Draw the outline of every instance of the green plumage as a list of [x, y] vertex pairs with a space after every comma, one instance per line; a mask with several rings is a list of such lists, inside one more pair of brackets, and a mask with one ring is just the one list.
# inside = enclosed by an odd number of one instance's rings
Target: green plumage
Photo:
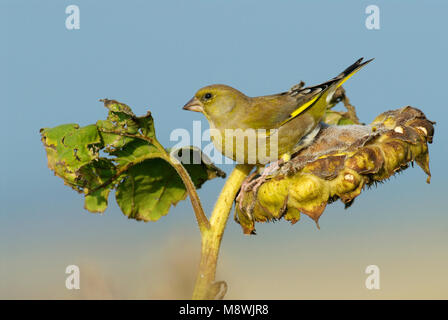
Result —
[[[306, 145], [302, 140], [306, 135], [317, 132], [316, 128], [324, 115], [327, 107], [336, 89], [344, 82], [371, 60], [361, 63], [362, 57], [336, 77], [317, 86], [302, 88], [298, 85], [287, 92], [271, 95], [255, 97], [249, 97], [234, 88], [224, 85], [211, 85], [200, 89], [193, 98], [185, 105], [183, 109], [202, 112], [206, 117], [212, 129], [216, 129], [222, 138], [212, 136], [215, 147], [228, 157], [240, 163], [248, 163], [263, 164], [276, 160], [286, 154], [289, 155]], [[229, 137], [226, 133], [226, 129], [256, 129], [276, 130], [264, 135], [257, 131], [256, 136], [259, 142], [254, 148], [247, 147], [249, 138], [244, 138], [244, 132], [237, 133], [233, 139], [233, 146], [225, 148], [225, 144]], [[267, 145], [266, 152], [258, 149]], [[274, 142], [276, 148], [271, 148]], [[269, 155], [263, 157], [263, 152]], [[251, 162], [249, 158], [256, 159]], [[276, 150], [275, 154], [269, 154]]]

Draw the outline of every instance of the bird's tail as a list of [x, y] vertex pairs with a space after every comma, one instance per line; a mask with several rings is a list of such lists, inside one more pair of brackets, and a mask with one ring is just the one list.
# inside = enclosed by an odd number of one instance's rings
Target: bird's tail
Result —
[[361, 58], [347, 68], [340, 74], [332, 80], [339, 81], [337, 85], [337, 87], [339, 87], [353, 75], [358, 71], [364, 66], [373, 60], [375, 59], [373, 58], [363, 62], [361, 61], [365, 58]]
[[293, 90], [290, 94], [293, 96], [301, 94], [305, 94], [310, 98], [307, 102], [299, 106], [296, 110], [291, 113], [289, 118], [283, 121], [281, 125], [287, 123], [310, 108], [317, 108], [323, 115], [337, 88], [341, 86], [346, 81], [364, 66], [373, 60], [372, 59], [362, 62], [363, 58], [360, 58], [337, 76], [328, 81], [315, 86], [304, 88], [298, 88], [297, 91]]

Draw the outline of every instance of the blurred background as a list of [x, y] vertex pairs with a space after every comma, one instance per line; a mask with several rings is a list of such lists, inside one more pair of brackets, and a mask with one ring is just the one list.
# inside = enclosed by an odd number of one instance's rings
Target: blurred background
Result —
[[[179, 128], [191, 129], [193, 120], [201, 120], [204, 129], [209, 127], [202, 115], [180, 110], [199, 88], [210, 83], [225, 83], [253, 96], [280, 92], [303, 80], [309, 85], [327, 81], [360, 57], [377, 59], [343, 85], [361, 120], [368, 123], [384, 111], [410, 105], [422, 109], [430, 120], [437, 121], [434, 142], [430, 147], [431, 184], [425, 184], [426, 176], [419, 167], [410, 168], [381, 186], [364, 191], [347, 211], [340, 202], [329, 205], [320, 220], [321, 230], [305, 215], [295, 226], [283, 221], [257, 225], [257, 236], [244, 236], [239, 225], [230, 220], [224, 236], [216, 279], [228, 281], [228, 299], [448, 299], [448, 218], [445, 201], [446, 185], [447, 128], [446, 81], [447, 65], [446, 16], [448, 5], [446, 1], [265, 1], [256, 0], [236, 1], [130, 1], [80, 0], [38, 1], [0, 0], [0, 92], [2, 103], [0, 177], [0, 299], [171, 299], [190, 298], [199, 261], [200, 237], [190, 202], [185, 200], [154, 224], [129, 220], [122, 214], [112, 194], [105, 214], [90, 214], [83, 209], [83, 197], [67, 187], [47, 168], [46, 155], [40, 140], [39, 129], [65, 123], [89, 124], [106, 117], [106, 110], [97, 99], [110, 98], [125, 102], [140, 116], [151, 110], [155, 120], [158, 138], [167, 147], [175, 144], [169, 138], [171, 130]], [[224, 181], [216, 178], [199, 191], [206, 211], [210, 212]], [[73, 263], [81, 268], [81, 290], [67, 290], [65, 268]], [[367, 290], [365, 268], [373, 264], [380, 268], [380, 290]], [[380, 10], [380, 30], [366, 29], [366, 6], [376, 4]], [[80, 10], [80, 30], [68, 30], [65, 25], [68, 5], [77, 5]], [[233, 165], [219, 165], [229, 174]]]

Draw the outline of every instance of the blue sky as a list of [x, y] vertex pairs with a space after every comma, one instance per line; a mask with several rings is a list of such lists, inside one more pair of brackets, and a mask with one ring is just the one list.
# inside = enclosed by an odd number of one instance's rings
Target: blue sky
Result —
[[[448, 218], [445, 211], [447, 136], [446, 78], [447, 68], [446, 14], [448, 5], [446, 1], [236, 1], [85, 1], [37, 1], [1, 0], [0, 5], [0, 89], [2, 104], [1, 146], [0, 279], [0, 297], [24, 297], [32, 291], [37, 295], [43, 282], [32, 277], [23, 279], [27, 266], [51, 284], [64, 278], [64, 266], [83, 259], [124, 263], [129, 269], [138, 257], [157, 257], [170, 236], [190, 237], [199, 251], [199, 239], [189, 201], [181, 203], [157, 223], [141, 223], [125, 219], [111, 196], [110, 207], [103, 216], [84, 212], [82, 197], [68, 188], [47, 169], [45, 153], [39, 138], [39, 128], [74, 122], [85, 125], [107, 116], [98, 98], [117, 99], [131, 106], [136, 114], [144, 114], [149, 108], [154, 116], [158, 138], [166, 146], [174, 145], [168, 138], [174, 128], [192, 128], [192, 121], [201, 119], [203, 129], [209, 126], [200, 115], [180, 110], [198, 88], [211, 83], [225, 83], [253, 96], [283, 91], [301, 80], [311, 85], [322, 82], [336, 75], [359, 57], [376, 59], [344, 85], [361, 119], [367, 123], [383, 111], [411, 105], [424, 111], [429, 119], [437, 121], [434, 142], [430, 147], [432, 182], [427, 186], [424, 173], [417, 167], [409, 169], [378, 188], [364, 192], [347, 212], [340, 203], [328, 207], [320, 222], [322, 230], [317, 231], [307, 217], [292, 227], [286, 222], [259, 226], [257, 238], [243, 237], [238, 225], [230, 220], [223, 246], [223, 256], [237, 255], [239, 260], [259, 258], [256, 248], [275, 248], [284, 243], [307, 243], [311, 238], [322, 246], [300, 254], [313, 260], [312, 250], [322, 250], [320, 261], [325, 264], [325, 253], [331, 255], [330, 244], [339, 244], [338, 249], [345, 253], [350, 250], [356, 263], [378, 259], [394, 265], [392, 252], [413, 252], [399, 261], [409, 260], [416, 265], [422, 262], [417, 253], [439, 246], [442, 250], [433, 252], [434, 265], [447, 267]], [[210, 211], [224, 180], [214, 180], [199, 192], [206, 210]], [[66, 30], [65, 25], [65, 8], [72, 4], [80, 6], [80, 30]], [[380, 30], [367, 30], [365, 8], [373, 3], [380, 8]], [[294, 261], [286, 252], [273, 250], [270, 261]], [[48, 293], [52, 297], [60, 297], [67, 293], [60, 288]], [[61, 270], [57, 280], [43, 270]], [[351, 248], [346, 239], [351, 239], [359, 245]], [[416, 235], [428, 246], [419, 247]], [[436, 273], [443, 283], [447, 283], [445, 275]], [[373, 257], [363, 257], [366, 250], [372, 251]], [[224, 171], [231, 172], [231, 165], [222, 165]], [[440, 296], [448, 297], [445, 289]]]

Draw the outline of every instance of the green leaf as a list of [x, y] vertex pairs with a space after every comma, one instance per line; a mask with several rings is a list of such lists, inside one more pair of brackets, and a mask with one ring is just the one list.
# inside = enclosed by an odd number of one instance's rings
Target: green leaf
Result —
[[[110, 160], [106, 159], [100, 159], [99, 153], [102, 143], [96, 127], [92, 125], [80, 128], [77, 124], [71, 124], [67, 125], [62, 125], [51, 129], [45, 128], [40, 130], [43, 143], [47, 151], [48, 165], [50, 169], [54, 171], [56, 175], [64, 179], [65, 183], [81, 193], [85, 188], [89, 189], [101, 183], [101, 178], [106, 179], [109, 172], [109, 177], [113, 175]], [[84, 177], [89, 175], [89, 179]]]
[[186, 197], [186, 190], [182, 182], [177, 173], [169, 163], [161, 159], [151, 159], [136, 165], [129, 169], [126, 176], [119, 185], [116, 192], [116, 200], [124, 214], [130, 218], [147, 221], [155, 221], [167, 213], [171, 205], [175, 205]]
[[[108, 205], [108, 198], [110, 191], [116, 189], [116, 200], [124, 214], [130, 218], [147, 221], [155, 221], [167, 213], [171, 206], [186, 198], [187, 193], [184, 184], [174, 168], [178, 161], [170, 156], [169, 152], [157, 141], [154, 128], [154, 122], [150, 112], [138, 118], [127, 105], [114, 100], [103, 99], [104, 105], [109, 111], [106, 119], [84, 127], [74, 124], [68, 124], [55, 127], [41, 129], [41, 138], [47, 153], [49, 168], [67, 184], [75, 190], [85, 195], [84, 208], [92, 212], [104, 212]], [[206, 181], [217, 177], [225, 177], [224, 173], [213, 165], [198, 149], [188, 147], [176, 150], [176, 153], [192, 150], [192, 157], [200, 160], [194, 164], [184, 164], [197, 189]]]
[[102, 188], [85, 196], [85, 201], [84, 208], [89, 211], [92, 212], [104, 212], [106, 209], [108, 205], [108, 197], [110, 192], [110, 188]]

